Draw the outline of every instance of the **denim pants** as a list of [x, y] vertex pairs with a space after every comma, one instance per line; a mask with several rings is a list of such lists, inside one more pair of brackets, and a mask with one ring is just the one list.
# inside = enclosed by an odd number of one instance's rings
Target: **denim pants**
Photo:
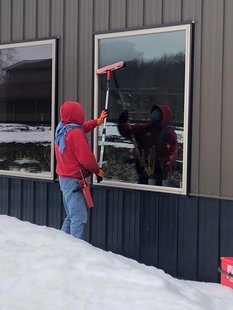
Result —
[[84, 226], [87, 221], [87, 213], [86, 204], [81, 190], [74, 193], [73, 191], [80, 187], [78, 180], [73, 178], [65, 178], [59, 177], [59, 181], [60, 187], [62, 194], [64, 207], [66, 212], [66, 217], [64, 220], [61, 230], [69, 234], [70, 234], [79, 239], [83, 239]]

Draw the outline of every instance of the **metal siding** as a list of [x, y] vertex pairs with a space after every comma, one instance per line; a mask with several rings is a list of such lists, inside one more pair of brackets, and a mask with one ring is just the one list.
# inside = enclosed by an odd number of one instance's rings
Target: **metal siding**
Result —
[[70, 2], [65, 1], [64, 16], [65, 23], [64, 26], [64, 30], [62, 39], [63, 49], [64, 54], [63, 55], [63, 81], [64, 101], [73, 101], [77, 100], [77, 87], [78, 83], [77, 78], [78, 67], [77, 63], [78, 53], [77, 49], [78, 43], [78, 24], [77, 26], [78, 18], [78, 2], [74, 0], [68, 1]]
[[18, 179], [10, 179], [10, 183], [9, 190], [10, 190], [9, 195], [9, 215], [14, 217], [22, 219], [22, 210], [23, 206], [22, 195], [22, 180]]
[[163, 0], [163, 18], [162, 23], [166, 23], [179, 22], [182, 20], [181, 17], [182, 0], [171, 1], [169, 0]]
[[197, 269], [198, 263], [197, 259], [198, 239], [198, 228], [199, 202], [197, 197], [193, 197], [192, 199], [179, 199], [179, 203], [178, 226], [178, 254], [177, 258], [178, 262], [178, 268], [177, 273], [180, 278], [185, 279], [193, 280], [197, 279]]
[[11, 7], [11, 0], [1, 0], [1, 25], [0, 29], [1, 33], [1, 40], [2, 42], [11, 41], [12, 25], [11, 20], [12, 22]]
[[221, 143], [220, 139], [221, 127], [222, 71], [221, 67], [222, 63], [223, 35], [223, 2], [218, 0], [205, 0], [203, 7], [202, 47], [201, 92], [201, 106], [200, 117], [201, 121], [200, 126], [200, 165], [199, 194], [218, 196], [220, 193], [220, 153]]
[[24, 11], [24, 38], [27, 39], [34, 39], [36, 36], [36, 31], [37, 17], [36, 12], [37, 14], [36, 7], [36, 0], [25, 0]]
[[144, 25], [152, 25], [161, 24], [162, 22], [163, 4], [162, 0], [144, 0]]
[[62, 210], [63, 212], [62, 198], [58, 183], [49, 183], [48, 186], [48, 218], [47, 225], [55, 228], [60, 229], [63, 221], [61, 221], [61, 215], [63, 214]]
[[165, 195], [161, 195], [159, 199], [159, 243], [158, 247], [159, 255], [159, 268], [166, 270], [170, 274], [177, 277], [177, 250], [178, 242], [177, 244], [178, 234], [178, 226], [177, 228], [178, 223], [177, 219], [178, 215], [178, 211], [177, 198], [175, 197], [170, 197]]
[[131, 193], [127, 192], [124, 192], [123, 209], [124, 207], [123, 230], [123, 236], [122, 253], [124, 256], [138, 260], [140, 259], [140, 192], [136, 191]]
[[233, 106], [232, 102], [233, 94], [233, 89], [232, 85], [233, 77], [233, 40], [232, 31], [228, 30], [233, 28], [232, 22], [233, 10], [233, 0], [225, 0], [224, 23], [224, 39], [223, 62], [223, 82], [222, 80], [223, 88], [223, 96], [220, 102], [222, 105], [222, 121], [221, 144], [221, 179], [220, 177], [221, 195], [223, 197], [233, 197], [233, 165], [231, 164], [231, 160], [233, 152], [232, 133], [232, 124]]
[[18, 40], [22, 40], [23, 36], [24, 20], [24, 0], [12, 0], [12, 40], [14, 41]]
[[202, 21], [203, 17], [202, 12], [202, 0], [197, 0], [195, 1], [191, 0], [187, 0], [183, 2], [183, 8], [182, 12], [183, 20], [194, 20], [194, 30], [193, 63], [194, 61], [192, 77], [193, 75], [193, 84], [192, 86], [193, 98], [191, 98], [190, 107], [191, 111], [192, 119], [190, 119], [191, 123], [191, 128], [192, 133], [191, 138], [191, 146], [192, 144], [191, 153], [191, 193], [197, 194], [199, 191], [199, 175], [200, 141], [201, 138], [200, 133], [200, 127], [201, 99], [201, 86], [202, 82], [201, 78], [202, 58]]
[[109, 28], [109, 0], [96, 0], [92, 2], [94, 7], [93, 9], [94, 17], [94, 26], [93, 24], [95, 31], [97, 31], [108, 30]]
[[90, 237], [89, 241], [95, 246], [104, 249], [106, 249], [106, 224], [107, 226], [106, 219], [107, 215], [106, 204], [106, 200], [107, 190], [105, 189], [94, 189], [93, 192], [93, 200], [95, 204], [94, 209], [93, 207], [90, 211], [90, 227], [91, 225]]
[[110, 1], [110, 17], [109, 24], [110, 29], [121, 29], [126, 27], [126, 0], [120, 0], [116, 1]]
[[233, 216], [233, 202], [229, 201], [221, 200], [220, 203], [220, 222], [219, 235], [220, 233], [219, 240], [219, 265], [220, 263], [220, 258], [230, 256], [228, 257], [233, 257], [233, 248], [232, 244], [233, 228], [232, 222]]
[[158, 195], [154, 194], [148, 194], [147, 192], [141, 194], [141, 229], [140, 252], [140, 262], [145, 263], [143, 264], [159, 267], [159, 253], [158, 249], [159, 245], [159, 202]]
[[126, 2], [127, 6], [126, 17], [127, 15], [126, 23], [127, 27], [135, 27], [142, 26], [143, 24], [143, 4], [144, 2], [140, 0], [129, 0]]
[[34, 223], [38, 225], [47, 225], [48, 221], [48, 216], [47, 218], [48, 212], [47, 214], [48, 202], [48, 198], [47, 200], [48, 192], [48, 183], [44, 182], [36, 182], [35, 185], [35, 210]]
[[219, 208], [220, 202], [216, 199], [202, 198], [199, 203], [198, 236], [198, 265], [198, 273], [197, 277], [199, 281], [214, 282], [218, 282], [218, 275], [217, 271], [219, 262], [219, 218]]
[[0, 214], [9, 214], [9, 201], [10, 183], [10, 179], [5, 178], [1, 177], [0, 180], [0, 202], [1, 200], [0, 209]]
[[123, 193], [120, 192], [115, 190], [110, 190], [108, 191], [106, 208], [107, 218], [107, 223], [106, 232], [107, 230], [106, 239], [106, 250], [111, 251], [115, 253], [121, 253], [122, 248], [123, 232], [123, 220], [122, 222], [124, 212], [123, 201]]
[[[53, 36], [57, 36], [59, 37], [58, 50], [58, 99], [56, 103], [57, 106], [61, 106], [61, 105], [64, 101], [64, 67], [63, 63], [64, 55], [64, 49], [65, 51], [66, 47], [64, 44], [63, 36], [65, 20], [64, 15], [64, 0], [59, 1], [55, 0], [52, 0], [51, 5], [51, 33]], [[57, 119], [60, 120], [60, 114]], [[58, 111], [58, 115], [59, 113], [59, 109], [57, 109]]]
[[22, 212], [21, 216], [22, 220], [31, 222], [30, 221], [33, 219], [34, 219], [34, 208], [35, 204], [34, 197], [34, 182], [33, 182], [26, 180], [22, 180], [21, 185], [20, 183], [22, 190], [22, 200], [20, 201], [22, 209]]
[[80, 0], [79, 3], [80, 3], [79, 8], [78, 36], [78, 52], [77, 50], [78, 68], [77, 74], [78, 78], [78, 86], [77, 84], [78, 92], [78, 96], [76, 99], [80, 101], [84, 106], [85, 116], [86, 119], [90, 119], [92, 111], [92, 98], [93, 64], [92, 56], [93, 48], [93, 25], [94, 21], [93, 12], [93, 1]]
[[51, 15], [50, 6], [50, 0], [41, 0], [37, 1], [37, 34], [38, 38], [44, 37], [48, 37], [51, 35], [50, 32], [50, 13]]

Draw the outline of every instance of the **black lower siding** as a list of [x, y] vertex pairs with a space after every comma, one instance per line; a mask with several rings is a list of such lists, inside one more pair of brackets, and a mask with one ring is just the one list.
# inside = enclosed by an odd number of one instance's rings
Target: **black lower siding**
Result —
[[[126, 256], [145, 264], [154, 266], [177, 278], [209, 282], [219, 282], [218, 268], [221, 256], [233, 256], [232, 236], [233, 232], [233, 201], [195, 197], [185, 197], [140, 191], [125, 190], [111, 188], [93, 187], [94, 208], [89, 210], [89, 218], [85, 233], [85, 239], [93, 245], [102, 249]], [[58, 183], [52, 183], [0, 177], [0, 213], [5, 214], [40, 225], [44, 225], [60, 229], [64, 216], [61, 194]]]

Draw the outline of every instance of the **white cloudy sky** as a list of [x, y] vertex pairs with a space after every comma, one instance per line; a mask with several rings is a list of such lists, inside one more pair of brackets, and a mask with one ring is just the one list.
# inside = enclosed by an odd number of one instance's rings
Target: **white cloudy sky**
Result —
[[59, 230], [33, 224], [5, 215], [0, 215], [0, 310], [115, 310], [228, 310], [232, 310], [233, 300], [233, 289], [217, 283], [204, 283], [192, 281], [177, 280], [159, 269], [141, 264], [133, 260], [97, 248], [82, 240], [77, 239]]

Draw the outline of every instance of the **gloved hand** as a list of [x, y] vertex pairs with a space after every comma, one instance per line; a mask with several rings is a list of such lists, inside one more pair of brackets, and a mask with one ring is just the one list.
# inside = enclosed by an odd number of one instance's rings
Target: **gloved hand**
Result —
[[97, 182], [99, 183], [103, 180], [104, 174], [104, 170], [101, 168], [99, 168], [99, 171], [97, 175]]
[[109, 116], [109, 113], [107, 109], [106, 109], [102, 110], [102, 111], [99, 118], [98, 117], [97, 122], [98, 126], [104, 123], [104, 119]]
[[127, 122], [129, 117], [128, 110], [124, 110], [119, 116], [118, 119], [118, 123], [126, 123]]

